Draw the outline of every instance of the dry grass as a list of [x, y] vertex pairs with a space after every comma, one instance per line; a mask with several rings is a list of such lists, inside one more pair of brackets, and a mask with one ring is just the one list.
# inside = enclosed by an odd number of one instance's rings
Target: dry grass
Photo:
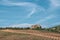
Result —
[[[0, 31], [0, 40], [56, 40], [54, 39], [49, 38], [38, 36], [28, 34], [16, 33], [6, 32]], [[16, 32], [17, 32], [17, 31], [16, 30]], [[28, 30], [28, 32], [29, 32], [29, 31]]]

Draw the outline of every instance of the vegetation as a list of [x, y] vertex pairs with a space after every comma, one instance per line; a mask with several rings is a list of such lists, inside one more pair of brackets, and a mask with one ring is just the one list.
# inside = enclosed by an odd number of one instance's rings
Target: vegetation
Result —
[[58, 25], [51, 28], [49, 28], [46, 30], [53, 32], [59, 32], [60, 34], [60, 25]]
[[[53, 39], [44, 37], [31, 35], [29, 34], [17, 33], [5, 32], [1, 31], [1, 30], [6, 29], [19, 30], [24, 30], [23, 33], [26, 29], [26, 31], [30, 29], [31, 30], [33, 30], [33, 29], [32, 29], [29, 27], [24, 28], [14, 27], [8, 27], [4, 28], [0, 27], [0, 36], [0, 40], [53, 40]], [[45, 29], [47, 28], [42, 28], [41, 26], [39, 27], [34, 28], [34, 29], [34, 31], [37, 30], [41, 30], [39, 32], [35, 32], [35, 33], [39, 33], [41, 31], [43, 33], [48, 33], [48, 35], [51, 31], [52, 32], [60, 33], [60, 25], [56, 26], [55, 26], [51, 28]], [[18, 32], [20, 31], [15, 31]], [[33, 32], [33, 31], [29, 31], [32, 32]], [[50, 32], [48, 32], [48, 31], [49, 31]], [[28, 33], [28, 32], [27, 31], [27, 33]], [[54, 40], [55, 40], [56, 39], [54, 39]]]
[[[41, 30], [41, 26], [39, 25], [33, 25], [30, 29], [30, 27], [23, 28], [17, 27], [9, 27], [3, 28], [1, 27], [0, 29], [8, 29], [19, 30], [26, 30], [31, 29], [37, 30]], [[32, 27], [33, 27], [34, 28], [32, 28]]]
[[29, 27], [25, 28], [13, 27], [15, 28], [11, 27], [7, 27], [5, 28], [0, 28], [0, 30], [5, 29], [9, 29], [18, 30], [29, 29], [31, 29]]
[[52, 32], [56, 32], [60, 33], [60, 25], [58, 25], [47, 29], [45, 28], [40, 27], [42, 26], [31, 29], [30, 27], [23, 28], [15, 27], [8, 27], [4, 28], [0, 27], [0, 31], [2, 29], [8, 29], [19, 30], [30, 30], [28, 29], [35, 30], [42, 30]]

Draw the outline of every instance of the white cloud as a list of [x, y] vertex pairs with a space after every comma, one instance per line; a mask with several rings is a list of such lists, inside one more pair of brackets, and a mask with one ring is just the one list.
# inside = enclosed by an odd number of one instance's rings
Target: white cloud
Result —
[[[29, 12], [28, 16], [27, 14], [27, 18], [30, 18], [35, 12], [40, 11], [44, 11], [45, 13], [45, 9], [44, 8], [33, 3], [27, 2], [21, 2], [17, 3], [19, 2], [14, 2], [7, 0], [3, 0], [3, 4], [2, 2], [3, 5], [12, 6], [23, 6], [30, 7], [32, 9], [30, 11], [32, 12]], [[29, 10], [29, 9], [28, 8], [28, 10]]]
[[60, 6], [60, 0], [49, 0], [51, 1], [51, 5], [54, 6]]
[[34, 8], [34, 4], [33, 3], [25, 2], [15, 2], [8, 0], [2, 0], [1, 4], [9, 6], [33, 6]]
[[41, 19], [35, 23], [41, 23], [45, 21], [49, 20], [55, 17], [54, 15], [50, 15], [46, 17], [42, 19]]
[[24, 23], [22, 24], [17, 24], [6, 26], [9, 27], [22, 27], [22, 28], [26, 27], [30, 27], [35, 24]]
[[43, 7], [36, 5], [35, 6], [32, 10], [27, 16], [29, 18], [36, 13], [42, 13], [40, 12], [45, 13], [46, 13], [45, 9]]
[[31, 12], [27, 15], [28, 18], [32, 16], [36, 11], [36, 8], [33, 8]]
[[50, 13], [54, 11], [55, 9], [56, 11], [56, 8], [60, 7], [60, 0], [50, 0], [51, 4], [50, 2], [50, 6], [47, 10], [47, 13]]

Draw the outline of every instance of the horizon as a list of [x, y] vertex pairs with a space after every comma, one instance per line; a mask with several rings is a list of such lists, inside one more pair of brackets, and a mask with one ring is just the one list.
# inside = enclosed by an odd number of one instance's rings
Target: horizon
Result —
[[1, 26], [4, 27], [8, 26], [9, 28], [9, 26], [14, 27], [19, 27], [17, 26], [22, 27], [20, 26], [24, 27], [31, 26], [33, 24], [40, 24], [43, 28], [47, 28], [52, 27], [56, 25], [60, 25], [60, 0], [0, 0], [0, 28]]

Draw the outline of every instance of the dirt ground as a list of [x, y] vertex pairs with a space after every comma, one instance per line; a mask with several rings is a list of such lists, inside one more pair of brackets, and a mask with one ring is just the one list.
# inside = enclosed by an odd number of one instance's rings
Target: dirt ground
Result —
[[[0, 40], [10, 40], [8, 39], [13, 40], [60, 40], [60, 34], [56, 33], [47, 32], [43, 31], [33, 30], [1, 30], [0, 34]], [[3, 35], [4, 33], [1, 32], [5, 32], [5, 34], [6, 35], [2, 36], [1, 37], [1, 33]], [[8, 35], [7, 33], [8, 31]], [[14, 34], [11, 34], [12, 33]], [[9, 36], [6, 36], [7, 35]]]

